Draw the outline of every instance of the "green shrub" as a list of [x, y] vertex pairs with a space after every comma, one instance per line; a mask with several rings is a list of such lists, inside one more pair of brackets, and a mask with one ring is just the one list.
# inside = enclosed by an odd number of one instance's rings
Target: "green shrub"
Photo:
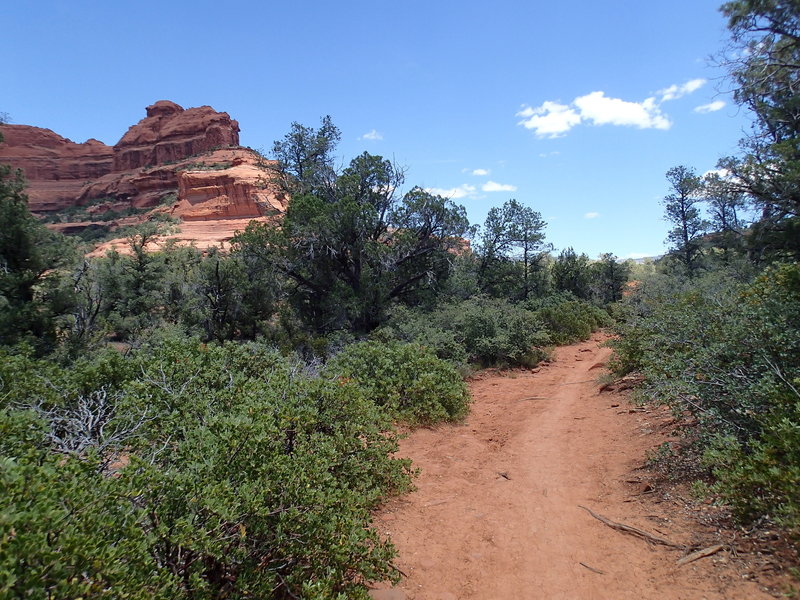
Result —
[[376, 339], [416, 342], [433, 349], [437, 356], [460, 366], [470, 363], [476, 363], [482, 366], [534, 366], [547, 357], [546, 345], [555, 344], [566, 344], [588, 339], [592, 332], [612, 322], [607, 312], [568, 293], [561, 293], [515, 305], [505, 300], [485, 297], [473, 297], [467, 300], [446, 304], [432, 311], [397, 309], [389, 323], [375, 334]]
[[372, 341], [353, 344], [331, 360], [326, 367], [326, 374], [339, 377], [339, 381], [344, 382], [352, 379], [371, 401], [383, 409], [393, 418], [413, 423], [431, 423], [439, 421], [455, 421], [464, 417], [468, 409], [469, 395], [465, 384], [453, 366], [435, 356], [431, 350], [418, 344], [386, 343]]
[[693, 414], [697, 424], [692, 430], [696, 445], [705, 450], [705, 465], [717, 478], [716, 489], [744, 520], [768, 515], [792, 527], [800, 528], [800, 508], [796, 492], [800, 483], [800, 338], [797, 325], [800, 321], [800, 266], [793, 264], [770, 267], [749, 284], [732, 273], [719, 272], [683, 281], [659, 275], [643, 282], [635, 293], [622, 304], [621, 340], [615, 343], [617, 370], [637, 369], [646, 377], [642, 393], [656, 401], [670, 405], [676, 412]]
[[433, 349], [439, 357], [459, 365], [469, 362], [487, 366], [533, 366], [547, 357], [544, 348], [551, 341], [541, 322], [532, 312], [504, 300], [479, 297], [474, 297], [464, 301], [445, 305], [431, 312], [411, 311], [398, 311], [388, 325], [380, 334], [385, 337], [415, 342]]
[[33, 359], [23, 353], [5, 355], [0, 363], [4, 409], [0, 410], [0, 483], [5, 495], [0, 514], [0, 596], [41, 598], [52, 597], [210, 598], [231, 597], [367, 598], [365, 581], [397, 578], [390, 561], [395, 550], [370, 527], [370, 509], [388, 494], [409, 488], [410, 461], [391, 458], [398, 445], [386, 416], [355, 382], [317, 377], [303, 365], [260, 345], [202, 344], [192, 339], [167, 339], [124, 355], [104, 354], [64, 368]]
[[567, 292], [527, 302], [526, 307], [533, 311], [545, 326], [554, 344], [563, 345], [585, 340], [589, 338], [592, 332], [600, 328], [611, 324], [611, 320], [607, 312], [584, 300], [580, 300]]
[[0, 596], [6, 598], [135, 598], [174, 598], [180, 585], [174, 575], [158, 567], [149, 547], [148, 534], [138, 523], [140, 512], [132, 501], [135, 496], [115, 479], [103, 475], [93, 457], [64, 457], [48, 450], [45, 436], [47, 425], [30, 412], [2, 410], [0, 416], [0, 486], [3, 491], [3, 505], [0, 511]]
[[211, 163], [203, 162], [195, 162], [193, 163], [188, 163], [176, 169], [176, 172], [187, 171], [197, 171], [220, 170], [230, 169], [233, 164], [232, 162], [215, 162]]
[[688, 282], [671, 284], [662, 278], [643, 283], [630, 301], [627, 319], [619, 326], [624, 342], [615, 344], [619, 359], [618, 364], [638, 367], [646, 377], [645, 391], [654, 399], [695, 414], [711, 434], [731, 434], [743, 441], [760, 434], [762, 427], [760, 418], [773, 410], [777, 398], [800, 367], [800, 344], [795, 323], [800, 322], [800, 287], [795, 280], [798, 267], [793, 266], [767, 271], [752, 284], [744, 284], [724, 274], [713, 274]]
[[712, 487], [732, 507], [739, 518], [745, 521], [752, 521], [767, 515], [778, 523], [800, 532], [800, 497], [797, 492], [800, 487], [800, 402], [796, 402], [793, 409], [780, 416], [767, 419], [763, 426], [764, 431], [761, 437], [745, 445], [732, 436], [717, 438], [705, 454], [704, 461], [716, 477], [716, 484]]

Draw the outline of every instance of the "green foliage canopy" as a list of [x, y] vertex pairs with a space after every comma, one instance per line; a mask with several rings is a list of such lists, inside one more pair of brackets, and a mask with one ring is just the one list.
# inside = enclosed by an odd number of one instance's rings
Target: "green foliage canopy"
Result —
[[544, 231], [546, 224], [539, 213], [511, 198], [500, 207], [491, 207], [480, 233], [480, 240], [477, 248], [478, 260], [478, 283], [482, 292], [490, 295], [510, 297], [524, 300], [537, 290], [537, 275], [542, 269], [542, 262], [545, 254], [549, 247], [544, 242]]
[[569, 292], [578, 298], [587, 299], [590, 294], [590, 265], [589, 258], [585, 254], [577, 255], [572, 247], [562, 250], [551, 266], [551, 276], [554, 289], [558, 292]]
[[707, 229], [708, 224], [702, 217], [699, 206], [702, 200], [700, 193], [701, 187], [701, 181], [692, 169], [684, 166], [678, 166], [668, 170], [666, 177], [673, 192], [663, 199], [665, 210], [665, 217], [672, 227], [669, 232], [667, 240], [671, 245], [671, 250], [681, 263], [683, 268], [687, 274], [692, 275], [699, 269], [699, 260], [702, 249], [701, 239]]
[[[201, 344], [196, 340], [175, 338], [122, 356], [112, 351], [78, 361], [68, 368], [3, 350], [0, 359], [0, 480], [5, 494], [0, 516], [0, 596], [35, 598], [60, 597], [204, 598], [249, 597], [367, 598], [364, 581], [397, 577], [391, 565], [392, 547], [370, 528], [370, 509], [387, 494], [408, 489], [410, 472], [408, 461], [392, 458], [397, 437], [389, 431], [389, 415], [370, 397], [375, 391], [354, 381], [317, 376], [303, 365], [256, 344]], [[454, 416], [465, 408], [465, 386], [428, 358], [429, 374], [409, 384], [418, 418], [433, 421], [441, 414], [424, 412], [452, 396]], [[408, 353], [426, 358], [415, 348]], [[397, 373], [396, 361], [388, 369]]]
[[[314, 168], [296, 167], [284, 175], [298, 193], [293, 197], [281, 224], [252, 224], [233, 241], [236, 252], [261, 262], [264, 268], [283, 275], [290, 284], [288, 293], [293, 306], [312, 329], [322, 333], [346, 328], [358, 332], [369, 332], [385, 320], [387, 308], [394, 302], [414, 303], [433, 291], [438, 283], [449, 276], [453, 252], [461, 249], [468, 225], [464, 208], [416, 187], [401, 196], [398, 191], [404, 179], [403, 173], [386, 159], [365, 153], [357, 157], [339, 174], [330, 173], [326, 167], [331, 159], [312, 148], [296, 152], [296, 156], [314, 156]], [[291, 139], [301, 145], [309, 140], [326, 152], [332, 151], [336, 138], [324, 128], [317, 132], [305, 129], [299, 140]], [[323, 171], [327, 174], [322, 184], [318, 173]]]
[[794, 0], [737, 0], [724, 3], [721, 10], [728, 19], [728, 26], [732, 36], [731, 47], [723, 58], [735, 87], [734, 96], [737, 102], [751, 110], [755, 120], [752, 134], [742, 142], [743, 157], [722, 159], [719, 164], [734, 176], [729, 185], [753, 199], [761, 211], [761, 217], [754, 227], [751, 244], [763, 252], [797, 258], [800, 254], [799, 231], [800, 205], [800, 100], [796, 91], [800, 80], [800, 8]]
[[60, 313], [66, 300], [60, 296], [54, 270], [66, 264], [73, 254], [73, 249], [64, 236], [50, 231], [31, 214], [24, 191], [25, 182], [20, 170], [13, 170], [10, 166], [0, 164], [0, 344], [11, 344], [24, 339], [32, 343], [42, 350], [51, 349], [55, 342], [54, 316]]

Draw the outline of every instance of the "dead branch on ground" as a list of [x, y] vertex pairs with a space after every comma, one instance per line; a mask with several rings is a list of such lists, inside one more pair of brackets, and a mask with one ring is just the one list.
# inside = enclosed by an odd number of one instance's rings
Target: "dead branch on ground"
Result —
[[656, 536], [637, 528], [625, 524], [612, 521], [605, 517], [594, 512], [590, 509], [579, 504], [578, 507], [586, 511], [593, 517], [609, 527], [618, 531], [643, 539], [649, 543], [666, 546], [677, 549], [686, 550], [688, 547], [682, 544], [678, 544], [664, 538]]

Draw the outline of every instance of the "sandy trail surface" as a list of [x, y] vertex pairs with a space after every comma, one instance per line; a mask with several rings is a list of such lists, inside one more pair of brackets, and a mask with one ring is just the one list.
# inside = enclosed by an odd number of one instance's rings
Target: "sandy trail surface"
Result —
[[409, 456], [420, 470], [415, 492], [392, 500], [376, 515], [376, 527], [394, 541], [400, 553], [396, 565], [407, 577], [395, 588], [373, 590], [374, 598], [384, 600], [528, 599], [622, 600], [641, 599], [771, 599], [756, 583], [742, 580], [722, 553], [680, 567], [675, 563], [685, 552], [649, 543], [606, 526], [579, 507], [584, 505], [599, 514], [682, 544], [703, 544], [695, 524], [665, 511], [644, 493], [640, 470], [646, 451], [668, 439], [647, 413], [629, 411], [630, 405], [616, 394], [600, 393], [597, 379], [611, 352], [598, 344], [606, 338], [597, 333], [590, 341], [557, 349], [554, 362], [535, 369], [483, 374], [470, 383], [473, 399], [471, 414], [464, 424], [417, 430], [401, 442], [400, 456]]

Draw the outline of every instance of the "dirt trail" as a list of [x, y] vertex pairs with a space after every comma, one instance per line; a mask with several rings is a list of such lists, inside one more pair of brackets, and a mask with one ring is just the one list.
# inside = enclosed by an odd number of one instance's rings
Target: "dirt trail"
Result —
[[611, 350], [597, 346], [603, 338], [597, 334], [590, 341], [557, 349], [554, 363], [532, 370], [485, 376], [470, 383], [474, 401], [470, 417], [461, 425], [417, 430], [401, 443], [400, 455], [410, 457], [421, 471], [415, 492], [392, 501], [375, 517], [378, 529], [392, 538], [400, 551], [396, 564], [407, 576], [396, 589], [372, 592], [376, 598], [419, 600], [487, 599], [552, 600], [698, 599], [723, 600], [771, 598], [754, 583], [741, 580], [720, 555], [677, 567], [681, 551], [657, 546], [611, 529], [578, 507], [583, 505], [607, 517], [681, 543], [694, 543], [692, 525], [659, 513], [659, 507], [637, 494], [635, 469], [642, 465], [644, 452], [667, 439], [650, 425], [644, 413], [628, 412], [626, 402], [611, 394], [599, 394], [596, 379]]

